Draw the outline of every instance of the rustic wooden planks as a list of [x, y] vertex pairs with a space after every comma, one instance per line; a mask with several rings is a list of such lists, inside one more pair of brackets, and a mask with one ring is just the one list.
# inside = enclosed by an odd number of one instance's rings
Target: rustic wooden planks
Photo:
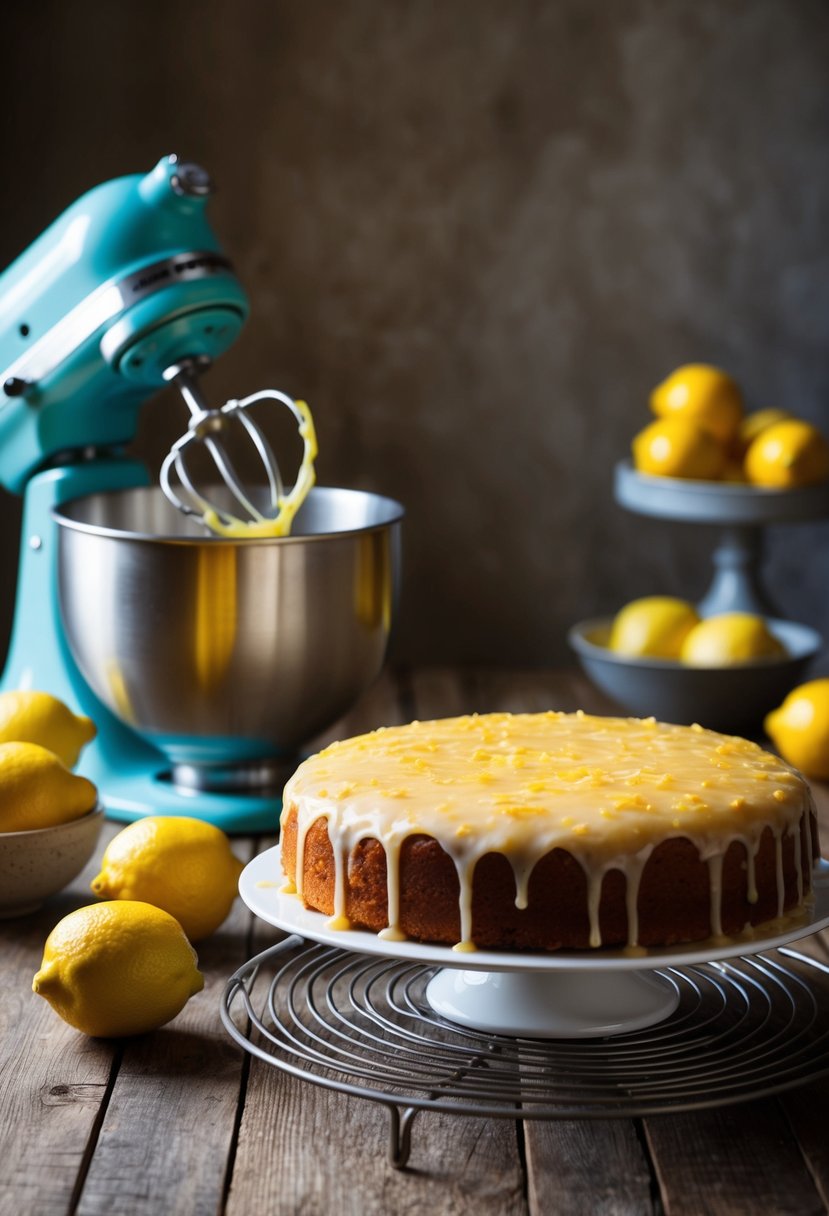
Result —
[[594, 688], [583, 674], [577, 670], [555, 671], [538, 671], [530, 670], [517, 672], [498, 669], [480, 669], [470, 674], [476, 709], [480, 712], [543, 712], [549, 710], [572, 712], [582, 708], [585, 712], [610, 714], [619, 712], [617, 707]]
[[266, 1077], [254, 1062], [227, 1211], [230, 1216], [266, 1211], [274, 1216], [294, 1216], [296, 1212], [325, 1213], [335, 1211], [346, 1216], [382, 1216], [427, 1212], [448, 1216], [479, 1213], [483, 1216], [517, 1216], [526, 1212], [514, 1125], [430, 1114], [418, 1115], [413, 1128], [414, 1148], [410, 1170], [395, 1171], [387, 1161], [388, 1115], [377, 1103], [326, 1091], [269, 1069]]
[[[650, 1167], [632, 1120], [603, 1120], [597, 1121], [525, 1122], [524, 1127], [529, 1204], [532, 1213], [559, 1212], [637, 1216], [653, 1210]], [[466, 691], [466, 710], [473, 707], [481, 712], [541, 712], [549, 710], [608, 712], [609, 705], [578, 672], [555, 673], [534, 671], [514, 672], [478, 670], [470, 675]]]
[[[247, 958], [250, 916], [240, 903], [216, 935], [199, 947], [200, 965], [206, 980], [205, 991], [192, 999], [174, 1022], [156, 1033], [120, 1043], [89, 1039], [65, 1025], [30, 988], [46, 934], [55, 922], [72, 909], [94, 901], [88, 883], [97, 870], [105, 844], [124, 825], [107, 823], [92, 862], [68, 891], [48, 904], [35, 918], [0, 923], [4, 970], [0, 1080], [3, 1121], [0, 1130], [0, 1213], [24, 1214], [81, 1212], [154, 1213], [171, 1211], [215, 1213], [220, 1207], [227, 1159], [234, 1135], [244, 1063], [222, 1030], [217, 1016], [218, 998], [227, 973]], [[250, 857], [252, 841], [234, 841], [239, 856]]]
[[781, 1216], [815, 1216], [826, 1211], [796, 1142], [774, 1099], [725, 1108], [646, 1120], [646, 1132], [656, 1169], [667, 1216], [734, 1216], [739, 1213]]
[[407, 682], [407, 700], [410, 716], [425, 719], [456, 716], [479, 711], [476, 679], [473, 673], [464, 673], [449, 669], [429, 669], [411, 673]]
[[[363, 1216], [431, 1211], [437, 1216], [568, 1213], [697, 1215], [789, 1213], [808, 1215], [829, 1210], [829, 1121], [825, 1080], [771, 1099], [730, 1108], [649, 1119], [553, 1122], [482, 1120], [424, 1112], [414, 1120], [410, 1169], [396, 1172], [387, 1161], [388, 1113], [375, 1103], [321, 1090], [243, 1055], [226, 1036], [218, 1017], [218, 999], [228, 975], [255, 950], [280, 935], [252, 921], [240, 904], [218, 935], [198, 948], [208, 986], [168, 1028], [121, 1046], [88, 1039], [65, 1026], [29, 988], [47, 932], [64, 913], [93, 899], [87, 887], [107, 839], [121, 827], [108, 823], [94, 860], [72, 888], [31, 918], [0, 923], [3, 986], [0, 997], [0, 1216], [113, 1213], [117, 1216], [154, 1216], [158, 1213], [281, 1213], [338, 1211]], [[579, 673], [441, 670], [384, 675], [349, 716], [316, 743], [395, 722], [476, 711], [562, 709], [613, 712]], [[797, 944], [805, 952], [829, 964], [829, 935], [821, 934]], [[815, 787], [823, 838], [829, 840], [829, 788]], [[269, 840], [233, 842], [237, 851], [266, 848]]]
[[[190, 1001], [172, 1023], [149, 1035], [125, 1041], [123, 1055], [76, 1211], [83, 1216], [116, 1212], [120, 1216], [173, 1211], [195, 1216], [213, 1216], [220, 1206], [227, 1164], [233, 1144], [245, 1063], [219, 1023], [218, 1004], [227, 976], [248, 958], [250, 946], [250, 915], [238, 899], [228, 919], [212, 937], [197, 945], [200, 967], [205, 977], [205, 989]], [[242, 837], [233, 841], [234, 852], [245, 861], [253, 855], [253, 842]]]
[[[323, 1212], [331, 1210], [334, 1195], [336, 1210], [358, 1216], [427, 1211], [505, 1216], [526, 1212], [523, 1175], [519, 1157], [516, 1128], [512, 1122], [461, 1118], [425, 1112], [414, 1123], [411, 1170], [395, 1171], [387, 1160], [388, 1113], [375, 1103], [324, 1090], [253, 1060], [227, 1208], [229, 1216], [265, 1210], [289, 1216], [298, 1211]], [[421, 717], [458, 712], [464, 696], [457, 680], [448, 673], [432, 673], [411, 683], [412, 712]], [[375, 688], [373, 700], [344, 724], [351, 733], [411, 717], [392, 683]]]
[[118, 829], [107, 823], [92, 861], [66, 891], [48, 901], [38, 913], [25, 918], [0, 921], [0, 951], [2, 955], [2, 984], [0, 1001], [0, 1214], [11, 1216], [64, 1214], [69, 1210], [88, 1148], [94, 1143], [98, 1115], [117, 1061], [117, 1050], [108, 1042], [87, 1039], [61, 1021], [44, 1000], [31, 992], [32, 978], [40, 963], [43, 945], [50, 930], [64, 915], [95, 900], [89, 888], [107, 839]]
[[559, 1212], [574, 1216], [643, 1216], [656, 1210], [648, 1158], [639, 1140], [634, 1122], [626, 1119], [592, 1121], [528, 1122], [524, 1125], [530, 1209], [534, 1216]]
[[829, 1207], [829, 1105], [826, 1100], [828, 1080], [824, 1079], [788, 1092], [780, 1098], [780, 1104], [793, 1134], [797, 1141], [816, 1188], [824, 1205]]

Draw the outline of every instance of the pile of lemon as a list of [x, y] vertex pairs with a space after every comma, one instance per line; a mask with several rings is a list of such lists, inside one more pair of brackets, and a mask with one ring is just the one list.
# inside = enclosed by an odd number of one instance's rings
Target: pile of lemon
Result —
[[235, 857], [225, 834], [211, 824], [187, 817], [151, 816], [132, 823], [112, 839], [104, 853], [100, 871], [90, 886], [105, 902], [80, 908], [59, 922], [46, 941], [41, 968], [33, 979], [33, 990], [44, 997], [66, 1022], [90, 1036], [121, 1037], [152, 1031], [170, 1021], [205, 984], [192, 943], [212, 934], [227, 917], [234, 899], [242, 863]]
[[[699, 667], [726, 667], [735, 664], [785, 656], [785, 648], [770, 630], [763, 617], [748, 613], [723, 613], [701, 619], [693, 605], [679, 597], [653, 596], [635, 600], [624, 606], [613, 619], [607, 641], [608, 648], [624, 657], [661, 659]], [[776, 749], [785, 760], [810, 778], [829, 782], [829, 678], [820, 678], [805, 683], [791, 691], [781, 705], [765, 716], [764, 728]]]
[[607, 644], [615, 653], [628, 657], [645, 657], [676, 661], [689, 666], [718, 667], [785, 656], [785, 647], [771, 631], [762, 616], [746, 612], [720, 613], [702, 619], [692, 604], [680, 598], [664, 596], [652, 596], [635, 600], [626, 605], [614, 616]]
[[83, 747], [97, 734], [94, 724], [88, 717], [74, 714], [62, 701], [45, 692], [29, 690], [0, 692], [0, 832], [15, 832], [52, 827], [75, 819], [90, 812], [97, 804], [97, 790], [93, 783], [71, 771], [78, 760]]
[[[103, 902], [77, 909], [55, 925], [45, 944], [42, 964], [32, 986], [73, 1027], [94, 1036], [126, 1036], [153, 1030], [171, 1020], [204, 984], [191, 943], [212, 934], [230, 913], [242, 864], [231, 851], [229, 838], [215, 826], [190, 817], [149, 817], [129, 825], [109, 842], [91, 889]], [[0, 833], [48, 830], [88, 814], [98, 805], [98, 791], [92, 782], [72, 771], [83, 749], [96, 735], [95, 724], [49, 693], [33, 690], [0, 692]]]
[[676, 369], [650, 393], [650, 406], [657, 419], [638, 433], [632, 443], [633, 462], [639, 472], [654, 476], [742, 483], [770, 489], [790, 489], [829, 481], [829, 444], [817, 427], [781, 409], [769, 408], [746, 414], [741, 388], [727, 372], [707, 364], [687, 364]]

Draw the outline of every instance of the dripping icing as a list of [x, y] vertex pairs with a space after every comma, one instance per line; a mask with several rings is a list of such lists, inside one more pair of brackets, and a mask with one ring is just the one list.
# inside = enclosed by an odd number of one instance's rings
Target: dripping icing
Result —
[[746, 842], [747, 862], [747, 900], [749, 904], [757, 904], [759, 896], [756, 884], [756, 859], [760, 846], [759, 836], [753, 843]]
[[[513, 869], [516, 907], [528, 906], [530, 875], [541, 856], [562, 847], [581, 864], [587, 878], [591, 944], [601, 944], [599, 917], [603, 876], [609, 868], [619, 868], [625, 876], [629, 947], [638, 942], [638, 894], [645, 862], [657, 843], [675, 837], [689, 838], [710, 870], [712, 932], [720, 928], [722, 844], [725, 827], [746, 846], [747, 898], [757, 902], [755, 861], [765, 825], [774, 833], [778, 910], [782, 914], [785, 898], [782, 864], [782, 832], [799, 833], [803, 799], [789, 797], [763, 810], [765, 817], [734, 834], [734, 819], [745, 817], [746, 796], [754, 783], [803, 788], [798, 778], [781, 761], [744, 740], [632, 719], [612, 719], [551, 713], [538, 715], [492, 715], [392, 728], [336, 744], [302, 764], [285, 789], [285, 808], [297, 809], [297, 893], [302, 897], [306, 836], [313, 821], [325, 818], [334, 855], [335, 911], [332, 923], [346, 927], [346, 872], [352, 848], [364, 837], [376, 838], [386, 851], [389, 916], [384, 938], [399, 941], [400, 844], [410, 834], [433, 836], [453, 859], [458, 876], [462, 949], [472, 945], [472, 884], [476, 860], [488, 851], [506, 855]], [[328, 794], [336, 779], [342, 778], [340, 797]], [[807, 827], [806, 849], [811, 873], [812, 839]], [[713, 775], [700, 784], [699, 772], [708, 765]], [[650, 838], [648, 845], [631, 848], [637, 837]], [[804, 887], [801, 859], [798, 892]], [[405, 803], [407, 816], [393, 814]]]
[[724, 855], [721, 850], [708, 858], [710, 913], [710, 927], [711, 935], [715, 937], [722, 937], [722, 875]]
[[653, 846], [647, 846], [637, 857], [629, 860], [626, 869], [626, 905], [628, 936], [628, 948], [634, 948], [638, 946], [639, 929], [638, 914], [638, 900], [642, 874], [646, 863], [653, 850]]
[[333, 930], [345, 931], [351, 928], [351, 923], [346, 912], [346, 894], [345, 873], [351, 850], [341, 841], [337, 841], [333, 847], [335, 869], [334, 916], [327, 921], [327, 927]]
[[804, 888], [802, 862], [801, 843], [801, 824], [799, 821], [792, 829], [794, 837], [794, 859], [797, 889], [797, 902], [798, 908], [803, 902]]

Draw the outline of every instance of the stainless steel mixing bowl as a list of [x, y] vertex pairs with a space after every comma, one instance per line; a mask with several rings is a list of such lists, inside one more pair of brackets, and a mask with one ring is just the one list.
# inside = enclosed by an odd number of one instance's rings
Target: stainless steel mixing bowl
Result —
[[68, 503], [53, 512], [58, 526], [58, 591], [66, 638], [80, 671], [96, 695], [122, 721], [160, 748], [175, 768], [245, 764], [265, 756], [289, 757], [347, 710], [378, 674], [384, 661], [397, 598], [402, 508], [398, 502], [369, 493], [331, 488], [314, 488], [297, 516], [291, 537], [275, 539], [221, 539], [206, 535], [203, 528], [174, 509], [157, 487], [97, 494]]

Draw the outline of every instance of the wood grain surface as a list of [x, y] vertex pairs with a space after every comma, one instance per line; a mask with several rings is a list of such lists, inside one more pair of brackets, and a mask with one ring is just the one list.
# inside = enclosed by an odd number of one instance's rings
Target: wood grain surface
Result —
[[[64, 1024], [30, 988], [49, 929], [67, 912], [93, 900], [88, 887], [106, 843], [121, 825], [107, 823], [91, 863], [72, 885], [31, 917], [0, 922], [0, 1216], [214, 1214], [300, 1213], [342, 1216], [427, 1213], [431, 1216], [538, 1216], [557, 1213], [611, 1216], [781, 1213], [802, 1216], [829, 1211], [829, 1120], [822, 1079], [782, 1095], [727, 1108], [651, 1118], [545, 1122], [461, 1117], [422, 1111], [413, 1122], [409, 1168], [397, 1171], [389, 1161], [390, 1121], [384, 1106], [316, 1086], [282, 1072], [238, 1050], [220, 1024], [219, 1000], [229, 975], [251, 955], [282, 936], [251, 916], [239, 901], [220, 931], [197, 948], [206, 986], [172, 1023], [153, 1034], [118, 1043], [85, 1038]], [[479, 710], [607, 709], [607, 705], [576, 672], [407, 671], [382, 678], [346, 718], [318, 742], [385, 724]], [[827, 936], [820, 933], [796, 946], [829, 967]], [[274, 843], [267, 837], [234, 840], [234, 849], [244, 860]], [[829, 841], [829, 792], [821, 785], [814, 788], [824, 836]]]

